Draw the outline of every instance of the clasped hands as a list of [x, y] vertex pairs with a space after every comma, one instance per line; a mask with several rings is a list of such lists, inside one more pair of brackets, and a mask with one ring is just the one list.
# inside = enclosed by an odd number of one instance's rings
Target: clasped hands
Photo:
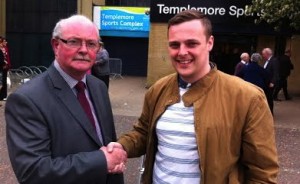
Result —
[[122, 173], [125, 171], [126, 167], [125, 165], [127, 161], [127, 154], [123, 147], [120, 143], [115, 142], [111, 142], [106, 146], [101, 147], [100, 150], [102, 150], [105, 155], [107, 163], [108, 172], [112, 174], [121, 173]]

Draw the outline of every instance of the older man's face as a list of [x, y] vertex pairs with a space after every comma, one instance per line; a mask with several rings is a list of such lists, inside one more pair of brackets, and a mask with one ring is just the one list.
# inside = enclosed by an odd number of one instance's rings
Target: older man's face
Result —
[[[81, 24], [77, 23], [77, 24], [74, 23], [70, 25], [64, 26], [60, 39], [56, 39], [52, 40], [52, 44], [55, 52], [55, 57], [59, 64], [62, 69], [68, 74], [74, 78], [80, 80], [85, 73], [90, 70], [94, 63], [96, 58], [96, 54], [98, 50], [93, 50], [88, 48], [86, 44], [87, 41], [94, 41], [98, 42], [99, 37], [96, 29], [91, 25]], [[83, 41], [82, 45], [78, 48], [71, 47], [64, 41], [74, 39]]]

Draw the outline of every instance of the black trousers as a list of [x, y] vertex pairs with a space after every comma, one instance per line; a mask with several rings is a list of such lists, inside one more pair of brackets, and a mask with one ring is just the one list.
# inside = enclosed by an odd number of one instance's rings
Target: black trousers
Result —
[[268, 88], [264, 90], [265, 94], [267, 99], [268, 105], [272, 114], [273, 114], [273, 106], [274, 108], [273, 96], [274, 88]]
[[290, 98], [288, 93], [287, 86], [288, 86], [287, 83], [287, 78], [282, 78], [280, 79], [276, 82], [274, 91], [273, 98], [276, 99], [278, 98], [278, 94], [281, 89], [283, 90], [284, 95], [285, 99], [289, 99]]

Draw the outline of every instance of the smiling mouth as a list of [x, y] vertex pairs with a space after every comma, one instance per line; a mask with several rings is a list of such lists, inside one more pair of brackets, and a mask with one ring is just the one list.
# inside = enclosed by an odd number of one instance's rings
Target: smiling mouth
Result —
[[183, 64], [187, 64], [192, 62], [192, 59], [187, 59], [189, 60], [176, 60], [177, 63]]

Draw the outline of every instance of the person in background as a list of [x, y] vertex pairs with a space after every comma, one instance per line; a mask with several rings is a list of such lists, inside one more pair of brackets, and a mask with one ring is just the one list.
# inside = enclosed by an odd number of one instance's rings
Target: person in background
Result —
[[109, 87], [109, 78], [110, 74], [109, 61], [109, 54], [107, 50], [105, 49], [104, 44], [101, 40], [99, 43], [100, 43], [101, 47], [97, 54], [95, 63], [93, 66], [91, 71], [92, 75], [93, 75], [104, 82], [106, 85], [108, 89]]
[[116, 140], [116, 135], [109, 97], [105, 84], [93, 76], [85, 74], [91, 68], [95, 61], [97, 53], [100, 47], [99, 42], [99, 31], [92, 21], [81, 15], [74, 15], [58, 22], [53, 30], [51, 42], [55, 57], [53, 64], [43, 73], [23, 85], [8, 97], [5, 110], [7, 143], [10, 160], [19, 183], [26, 184], [68, 184], [123, 184], [123, 173], [127, 157], [126, 152], [121, 149], [115, 149], [110, 154], [105, 145]]
[[108, 150], [125, 149], [129, 158], [145, 155], [144, 163], [145, 168], [142, 178], [144, 184], [178, 183], [209, 184], [232, 183], [276, 183], [278, 172], [278, 159], [275, 141], [273, 117], [268, 107], [264, 93], [261, 89], [237, 77], [226, 74], [218, 70], [215, 64], [209, 61], [209, 54], [213, 47], [214, 41], [211, 22], [203, 13], [195, 10], [187, 10], [179, 13], [169, 20], [168, 27], [168, 49], [171, 62], [176, 72], [161, 79], [151, 86], [145, 95], [144, 105], [141, 115], [131, 131], [123, 135], [115, 142], [108, 145]]
[[6, 100], [7, 96], [7, 75], [10, 68], [10, 58], [7, 43], [6, 39], [4, 37], [0, 37], [0, 48], [2, 52], [1, 52], [3, 56], [3, 60], [1, 60], [0, 67], [0, 71], [2, 74], [2, 86], [0, 90], [0, 100]]
[[[2, 67], [6, 65], [4, 58], [4, 53], [2, 52], [2, 48], [0, 51], [0, 70], [1, 74], [3, 75], [3, 68], [5, 67]], [[3, 84], [3, 79], [2, 81], [2, 82], [1, 86], [2, 85], [1, 89], [4, 88], [5, 82]], [[2, 44], [2, 37], [0, 37], [0, 48]], [[3, 94], [3, 90], [0, 90], [0, 94], [2, 93], [1, 97], [2, 96], [4, 96]], [[1, 98], [0, 100], [2, 100], [5, 98]], [[2, 75], [2, 79], [4, 78], [3, 77]], [[1, 104], [0, 106], [2, 106]]]
[[273, 109], [274, 105], [273, 98], [274, 88], [275, 84], [279, 77], [278, 76], [278, 60], [273, 55], [273, 51], [269, 48], [264, 48], [262, 51], [262, 56], [264, 63], [263, 67], [267, 72], [269, 76], [270, 82], [268, 85], [269, 87], [269, 92], [267, 96], [267, 99], [270, 109], [273, 115]]
[[249, 61], [250, 58], [248, 53], [244, 52], [245, 53], [242, 53], [240, 57], [241, 61], [236, 65], [234, 75], [238, 76], [237, 75], [239, 74], [243, 67], [247, 65]]
[[288, 93], [288, 84], [287, 80], [291, 72], [294, 68], [290, 58], [291, 57], [291, 53], [290, 49], [285, 50], [285, 54], [279, 57], [279, 80], [278, 78], [277, 83], [275, 86], [273, 97], [274, 100], [281, 100], [279, 99], [278, 98], [278, 94], [281, 89], [283, 90], [283, 95], [284, 93], [285, 100], [291, 100], [291, 98], [289, 94]]
[[269, 88], [268, 83], [269, 85], [270, 81], [267, 71], [258, 64], [262, 59], [261, 55], [258, 53], [254, 53], [251, 55], [251, 59], [249, 63], [244, 67], [242, 69], [239, 73], [238, 76], [245, 80], [246, 81], [251, 83], [259, 87], [264, 90], [265, 95], [268, 95], [269, 91], [268, 92]]

